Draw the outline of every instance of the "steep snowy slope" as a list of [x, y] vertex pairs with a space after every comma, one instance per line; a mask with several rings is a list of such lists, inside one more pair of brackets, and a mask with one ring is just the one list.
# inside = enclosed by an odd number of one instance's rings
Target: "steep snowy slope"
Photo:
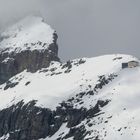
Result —
[[[86, 130], [86, 131], [84, 139], [99, 140], [138, 140], [140, 136], [139, 134], [140, 130], [139, 121], [140, 123], [140, 117], [139, 119], [140, 111], [140, 78], [139, 80], [140, 74], [140, 67], [122, 70], [119, 70], [119, 67], [116, 69], [114, 69], [115, 67], [109, 72], [114, 73], [114, 71], [117, 76], [114, 80], [97, 92], [95, 92], [93, 96], [87, 96], [83, 97], [82, 102], [82, 106], [80, 103], [80, 107], [93, 108], [91, 107], [95, 106], [98, 101], [109, 101], [108, 105], [103, 108], [99, 105], [100, 111], [100, 113], [95, 115], [93, 119], [88, 117], [81, 122], [77, 127], [82, 127], [83, 125]], [[53, 136], [49, 138], [44, 139], [47, 140], [53, 140], [58, 138], [61, 136], [66, 136], [70, 131], [70, 129], [68, 129], [67, 124], [63, 124], [57, 133]], [[99, 82], [95, 81], [90, 85], [93, 85]], [[70, 136], [69, 140], [73, 140], [75, 138]], [[105, 70], [103, 66], [102, 68], [103, 72]], [[126, 61], [129, 59], [127, 58], [124, 60]], [[123, 61], [118, 60], [116, 61], [121, 62]], [[108, 67], [108, 66], [105, 62], [104, 64]], [[118, 67], [119, 65], [120, 66], [121, 63], [118, 63]], [[103, 73], [107, 76], [109, 74]], [[119, 56], [122, 57], [126, 57], [124, 56]], [[112, 65], [111, 63], [108, 64]], [[106, 58], [103, 59], [106, 60]], [[97, 69], [98, 71], [98, 66]]]
[[[92, 58], [86, 58], [69, 61], [63, 64], [58, 62], [51, 62], [51, 64], [48, 68], [44, 68], [34, 73], [32, 73], [25, 71], [13, 77], [7, 82], [0, 86], [0, 109], [3, 110], [12, 107], [12, 113], [19, 107], [18, 103], [22, 103], [20, 109], [22, 110], [26, 105], [30, 107], [33, 100], [35, 106], [41, 110], [36, 112], [36, 116], [40, 115], [43, 112], [40, 108], [47, 108], [46, 117], [50, 112], [51, 116], [47, 123], [46, 134], [39, 136], [33, 136], [32, 139], [47, 138], [39, 140], [74, 140], [72, 139], [81, 140], [125, 140], [123, 139], [132, 140], [138, 140], [140, 136], [139, 134], [140, 128], [139, 124], [140, 120], [139, 118], [140, 110], [139, 106], [140, 94], [140, 85], [139, 87], [140, 79], [140, 67], [132, 68], [122, 69], [122, 63], [135, 60], [140, 61], [132, 56], [119, 54], [117, 55], [108, 55]], [[12, 135], [18, 131], [21, 135], [23, 130], [19, 128], [16, 130], [9, 131], [4, 135], [7, 136]], [[31, 107], [28, 111], [32, 111]]]
[[[107, 56], [102, 56], [94, 58], [89, 58], [79, 59], [67, 62], [68, 63], [64, 64], [57, 62], [51, 62], [51, 65], [47, 68], [45, 68], [37, 72], [32, 74], [32, 73], [25, 71], [17, 75], [12, 78], [7, 82], [4, 84], [0, 86], [0, 99], [2, 99], [0, 106], [1, 109], [9, 107], [7, 105], [11, 106], [13, 102], [15, 104], [22, 100], [26, 103], [27, 103], [32, 100], [38, 100], [37, 105], [43, 107], [49, 108], [51, 109], [55, 109], [58, 104], [64, 100], [74, 96], [77, 93], [83, 92], [91, 90], [94, 90], [95, 85], [98, 83], [99, 77], [104, 75], [107, 79], [111, 74], [114, 75], [120, 75], [122, 71], [121, 64], [128, 61], [137, 59], [130, 56], [124, 55], [105, 55]], [[83, 106], [87, 108], [89, 108], [92, 103], [90, 104], [88, 98], [88, 102], [84, 102]], [[122, 57], [122, 59], [118, 60], [112, 60], [117, 57]], [[76, 104], [75, 103], [75, 107], [81, 107], [81, 104], [80, 106]], [[6, 101], [2, 100], [4, 99], [8, 99]], [[15, 86], [10, 86], [13, 85]]]

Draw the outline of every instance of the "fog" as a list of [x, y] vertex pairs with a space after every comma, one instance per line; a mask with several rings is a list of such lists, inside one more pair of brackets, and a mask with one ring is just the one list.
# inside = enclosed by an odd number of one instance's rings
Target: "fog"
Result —
[[79, 0], [0, 0], [0, 25], [1, 29], [23, 17], [29, 14], [33, 14], [42, 15], [51, 26], [57, 31], [59, 38], [58, 42], [59, 46], [59, 56], [63, 61], [79, 57], [91, 57], [99, 55], [114, 53], [120, 53], [131, 54], [136, 56], [140, 58], [140, 23], [140, 0]]

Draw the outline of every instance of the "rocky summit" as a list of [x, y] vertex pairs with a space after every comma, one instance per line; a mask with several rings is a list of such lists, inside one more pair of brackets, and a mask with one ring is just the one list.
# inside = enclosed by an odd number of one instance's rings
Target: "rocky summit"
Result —
[[[56, 32], [39, 17], [33, 17], [35, 16], [23, 19], [14, 25], [5, 30], [1, 35], [0, 50], [0, 114], [0, 140], [126, 140], [138, 140], [140, 136], [140, 128], [139, 123], [140, 107], [140, 74], [139, 59], [129, 55], [119, 54], [106, 55], [90, 58], [85, 58], [70, 60], [64, 63], [60, 62], [58, 55], [57, 35]], [[127, 67], [123, 67], [124, 63]]]
[[10, 27], [4, 32], [0, 35], [0, 41], [1, 39], [0, 46], [0, 84], [4, 83], [5, 82], [10, 78], [26, 69], [31, 72], [35, 72], [40, 69], [43, 68], [48, 67], [51, 61], [59, 61], [59, 59], [57, 55], [58, 53], [57, 39], [57, 35], [53, 29], [43, 21], [43, 19], [39, 17], [32, 17], [30, 16], [20, 21], [16, 24], [11, 27]]

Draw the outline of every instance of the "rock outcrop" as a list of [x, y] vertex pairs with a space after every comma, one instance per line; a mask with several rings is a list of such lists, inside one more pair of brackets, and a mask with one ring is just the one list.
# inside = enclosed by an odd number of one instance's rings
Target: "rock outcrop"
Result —
[[54, 43], [50, 44], [49, 48], [39, 51], [41, 50], [25, 50], [18, 53], [12, 52], [11, 53], [5, 52], [1, 52], [0, 55], [0, 84], [4, 83], [5, 82], [10, 78], [15, 75], [21, 72], [26, 69], [30, 72], [35, 72], [40, 69], [48, 67], [51, 61], [59, 61], [58, 55], [58, 47], [56, 42], [57, 38], [57, 36], [58, 35], [54, 34]]
[[85, 108], [78, 109], [74, 109], [73, 106], [69, 106], [67, 103], [63, 103], [54, 111], [44, 108], [40, 108], [35, 106], [36, 101], [32, 101], [27, 104], [25, 106], [23, 102], [19, 102], [19, 103], [1, 111], [0, 112], [0, 137], [4, 136], [9, 135], [7, 139], [5, 140], [37, 140], [41, 138], [51, 137], [53, 135], [58, 131], [63, 124], [67, 124], [67, 127], [71, 130], [64, 136], [59, 136], [58, 140], [69, 139], [67, 138], [74, 137], [74, 140], [84, 140], [85, 136], [91, 131], [88, 132], [85, 128], [84, 125], [78, 127], [82, 121], [86, 119], [87, 118], [91, 119], [98, 115], [96, 114], [100, 112], [102, 107], [103, 107], [109, 103], [109, 101], [98, 101], [94, 107], [92, 109], [88, 110]]
[[[58, 54], [57, 35], [54, 30], [52, 37], [52, 43], [48, 44], [47, 45], [47, 41], [42, 41], [41, 41], [38, 39], [34, 39], [32, 42], [28, 43], [28, 41], [22, 42], [21, 46], [16, 47], [13, 49], [11, 49], [13, 44], [11, 42], [11, 46], [6, 47], [4, 46], [5, 44], [7, 45], [4, 41], [8, 40], [8, 41], [12, 38], [6, 37], [1, 40], [2, 41], [5, 43], [1, 43], [0, 58], [0, 84], [4, 83], [5, 82], [10, 78], [15, 75], [21, 72], [26, 69], [30, 72], [35, 72], [40, 69], [48, 67], [51, 61], [59, 61]], [[18, 35], [17, 34], [20, 34], [20, 32], [18, 33], [14, 33], [17, 35], [13, 37], [18, 39]], [[40, 33], [36, 33], [39, 37], [40, 39]], [[27, 48], [22, 50], [22, 46], [23, 48], [25, 47]], [[33, 31], [32, 36], [34, 36], [34, 32]], [[46, 35], [46, 40], [47, 40], [47, 36]], [[23, 35], [26, 33], [22, 33]], [[14, 47], [16, 43], [17, 42], [15, 42]], [[28, 33], [27, 31], [26, 35]], [[24, 44], [24, 47], [22, 45]], [[37, 23], [40, 24], [42, 23]], [[41, 22], [43, 22], [42, 20]], [[35, 26], [34, 28], [36, 28]], [[20, 49], [21, 47], [21, 51]], [[33, 48], [35, 49], [32, 49]]]

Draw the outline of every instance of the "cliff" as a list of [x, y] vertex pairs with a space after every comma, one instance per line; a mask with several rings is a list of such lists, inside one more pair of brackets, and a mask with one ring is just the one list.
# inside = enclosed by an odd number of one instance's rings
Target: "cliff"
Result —
[[35, 72], [40, 69], [43, 68], [48, 67], [51, 61], [59, 61], [58, 54], [57, 35], [53, 29], [42, 20], [42, 18], [36, 17], [27, 17], [11, 27], [9, 27], [6, 31], [1, 34], [0, 51], [0, 84], [4, 83], [5, 82], [10, 78], [26, 69], [30, 72]]

